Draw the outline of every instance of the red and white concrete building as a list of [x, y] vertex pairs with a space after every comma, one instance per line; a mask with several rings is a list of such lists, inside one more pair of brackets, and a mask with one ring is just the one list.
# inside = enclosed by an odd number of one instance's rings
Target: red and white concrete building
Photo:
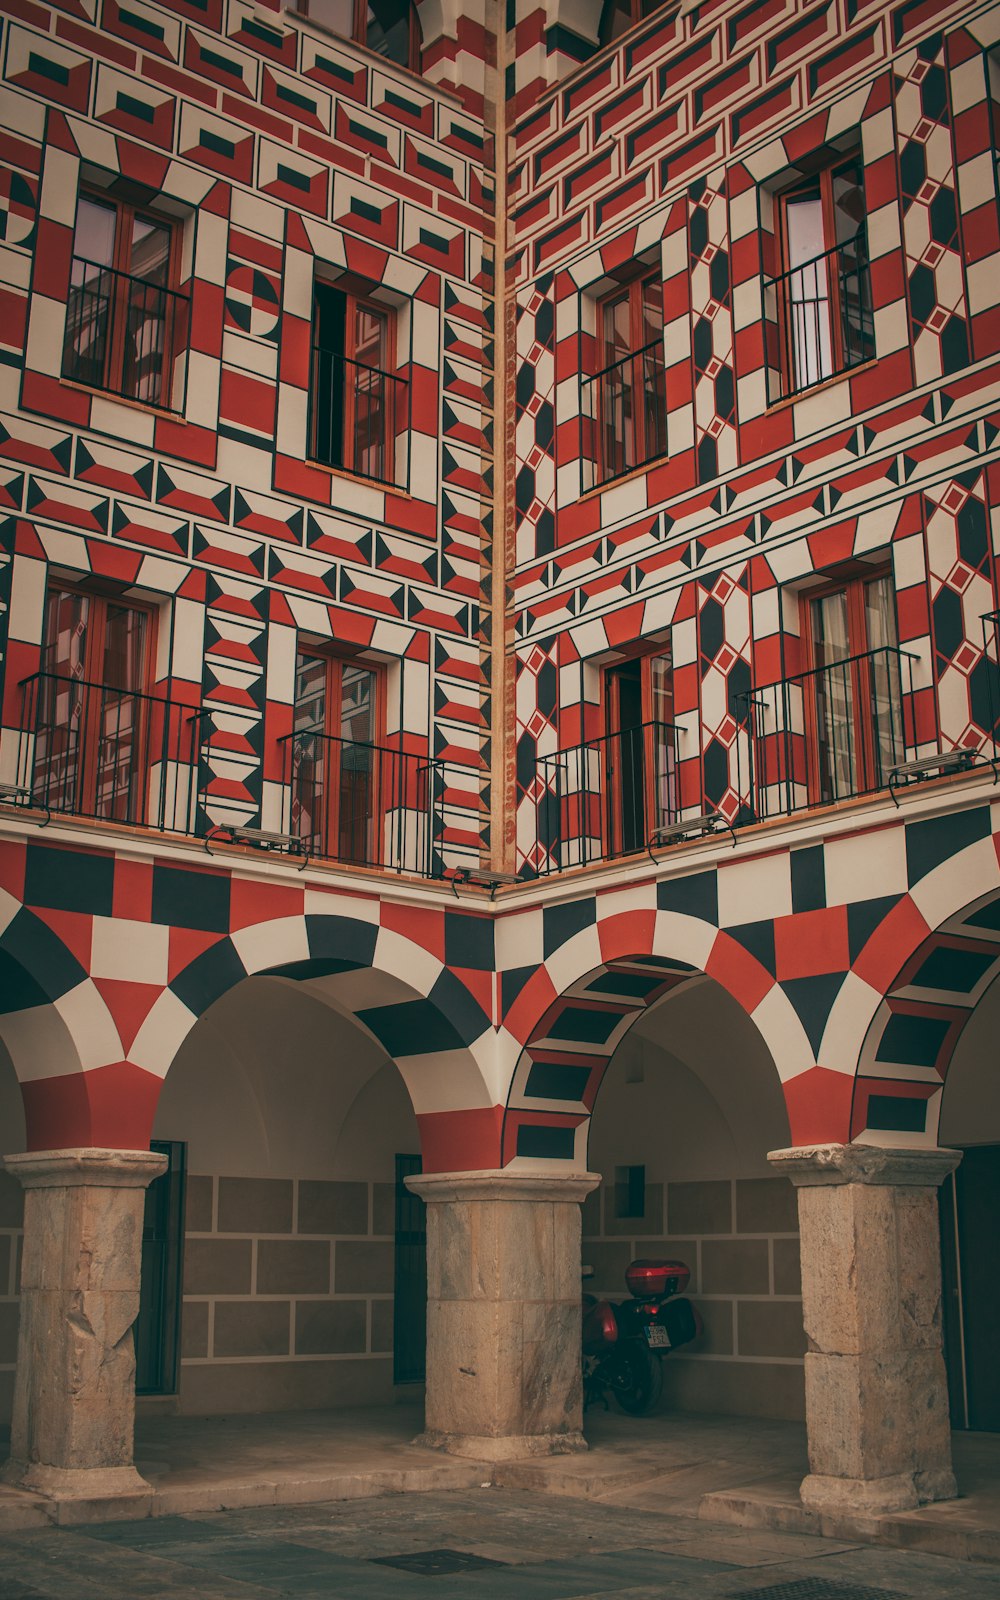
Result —
[[994, 1277], [985, 1220], [1000, 1199], [998, 652], [1000, 517], [1000, 5], [990, 0], [584, 0], [574, 4], [312, 0], [6, 0], [0, 38], [0, 1124], [0, 1406], [12, 1416], [8, 1481], [54, 1494], [131, 1493], [134, 1404], [191, 1414], [342, 1407], [387, 1402], [426, 1378], [428, 1442], [484, 1458], [582, 1447], [578, 1291], [582, 1257], [610, 1293], [635, 1253], [684, 1256], [705, 1332], [665, 1366], [671, 1407], [807, 1420], [810, 1505], [888, 1510], [954, 1494], [948, 1427], [1000, 1430]]

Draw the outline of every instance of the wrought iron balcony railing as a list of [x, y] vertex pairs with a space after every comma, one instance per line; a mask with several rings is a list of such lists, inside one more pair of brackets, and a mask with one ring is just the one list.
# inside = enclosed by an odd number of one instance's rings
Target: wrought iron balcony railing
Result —
[[285, 809], [282, 828], [301, 843], [306, 853], [345, 863], [433, 877], [441, 875], [440, 853], [444, 829], [445, 774], [443, 761], [409, 752], [307, 730], [282, 737]]
[[882, 647], [753, 689], [743, 700], [751, 736], [745, 744], [751, 771], [741, 775], [737, 786], [750, 794], [753, 814], [759, 820], [870, 793], [887, 787], [892, 769], [916, 752], [913, 722], [912, 654], [895, 647]]
[[187, 295], [74, 255], [71, 267], [62, 363], [62, 376], [93, 388], [169, 410], [180, 410], [180, 397], [174, 394], [173, 361], [187, 343], [189, 301]]
[[191, 834], [196, 831], [197, 798], [204, 732], [204, 714], [186, 705], [152, 694], [142, 694], [59, 674], [40, 672], [22, 681], [22, 715], [18, 752], [17, 785], [31, 804], [53, 812]]
[[650, 721], [539, 758], [536, 791], [537, 872], [541, 877], [571, 866], [580, 866], [643, 850], [656, 830], [675, 820], [679, 814], [677, 741], [679, 730], [673, 723]]
[[325, 465], [340, 468], [375, 481], [409, 489], [410, 384], [393, 373], [364, 364], [313, 343], [309, 433], [313, 458]]
[[866, 232], [862, 227], [852, 238], [783, 273], [764, 280], [764, 313], [771, 344], [768, 353], [768, 399], [772, 403], [871, 360], [875, 354], [874, 321]]
[[586, 489], [611, 481], [667, 453], [667, 415], [664, 347], [661, 337], [581, 380], [581, 459], [591, 466], [591, 482], [583, 482]]

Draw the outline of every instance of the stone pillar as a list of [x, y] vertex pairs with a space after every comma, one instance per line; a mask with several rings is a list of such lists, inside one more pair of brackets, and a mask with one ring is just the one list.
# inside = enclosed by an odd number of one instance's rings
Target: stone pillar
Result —
[[426, 1201], [428, 1286], [426, 1409], [424, 1443], [457, 1454], [493, 1460], [586, 1449], [582, 1428], [581, 1289], [581, 1200], [600, 1183], [598, 1175], [547, 1176], [488, 1172], [427, 1175], [406, 1180], [409, 1187]]
[[805, 1386], [810, 1473], [801, 1484], [801, 1501], [811, 1509], [879, 1515], [954, 1496], [947, 1383], [942, 1351], [941, 1284], [937, 1187], [961, 1159], [958, 1151], [829, 1144], [771, 1152], [769, 1162], [797, 1186], [801, 1241], [803, 1315], [806, 1335]]
[[166, 1167], [165, 1157], [143, 1150], [69, 1149], [8, 1156], [4, 1163], [26, 1189], [19, 1335], [11, 1433], [11, 1457], [2, 1475], [6, 1481], [53, 1496], [109, 1496], [149, 1490], [133, 1466], [134, 1385], [135, 1369], [132, 1326], [138, 1312], [145, 1188]]

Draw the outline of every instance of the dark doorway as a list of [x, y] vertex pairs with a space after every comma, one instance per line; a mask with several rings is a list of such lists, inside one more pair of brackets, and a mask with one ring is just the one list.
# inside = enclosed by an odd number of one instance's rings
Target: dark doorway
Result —
[[393, 1375], [395, 1384], [416, 1383], [424, 1381], [426, 1362], [426, 1313], [427, 1291], [425, 1202], [406, 1187], [405, 1178], [421, 1174], [422, 1164], [420, 1155], [397, 1154], [395, 1161], [395, 1245]]
[[632, 658], [610, 668], [607, 674], [608, 706], [608, 829], [611, 854], [629, 853], [644, 847], [647, 837], [644, 806], [646, 779], [643, 738], [642, 661]]
[[150, 1150], [168, 1156], [167, 1170], [150, 1184], [146, 1192], [142, 1247], [140, 1306], [135, 1328], [136, 1372], [136, 1393], [151, 1395], [176, 1393], [179, 1347], [186, 1146], [181, 1142], [152, 1140]]
[[1000, 1144], [966, 1147], [959, 1168], [943, 1183], [940, 1194], [945, 1351], [953, 1427], [978, 1431], [1000, 1431], [1000, 1365], [997, 1361], [997, 1330], [1000, 1325], [1000, 1276], [996, 1271], [995, 1250], [996, 1221], [1000, 1213]]

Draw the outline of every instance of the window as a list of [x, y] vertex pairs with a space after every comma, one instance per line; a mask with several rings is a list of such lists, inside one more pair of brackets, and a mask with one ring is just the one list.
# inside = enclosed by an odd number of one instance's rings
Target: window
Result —
[[61, 371], [67, 379], [126, 398], [169, 409], [172, 403], [173, 361], [181, 346], [186, 299], [175, 290], [179, 239], [176, 224], [134, 206], [84, 192], [78, 199]]
[[782, 271], [765, 284], [766, 315], [776, 324], [778, 349], [770, 364], [776, 370], [778, 391], [771, 399], [799, 392], [875, 357], [874, 328], [866, 234], [862, 162], [858, 151], [829, 162], [777, 197], [777, 242]]
[[52, 810], [123, 822], [144, 822], [153, 703], [147, 693], [155, 624], [153, 609], [56, 584], [47, 594], [41, 671], [25, 684], [33, 743], [32, 792], [36, 801]]
[[343, 469], [383, 483], [395, 481], [394, 442], [397, 417], [402, 411], [404, 383], [394, 375], [394, 316], [389, 308], [322, 281], [315, 287], [311, 389], [310, 451], [312, 458], [328, 466]]
[[415, 70], [419, 68], [419, 28], [412, 0], [302, 0], [301, 9], [307, 15], [340, 35], [353, 38], [393, 63]]
[[812, 803], [828, 803], [883, 787], [894, 764], [904, 758], [901, 675], [891, 575], [884, 571], [833, 582], [802, 597], [802, 628], [810, 669], [804, 676], [809, 792]]
[[661, 650], [623, 660], [605, 670], [606, 754], [605, 790], [607, 839], [610, 854], [626, 853], [645, 848], [653, 830], [671, 821], [676, 813], [676, 751], [670, 654]]
[[664, 0], [606, 0], [602, 10], [599, 32], [599, 40], [602, 47], [617, 39], [635, 25], [661, 8]]
[[382, 673], [372, 664], [302, 650], [297, 654], [292, 747], [292, 832], [306, 842], [309, 852], [356, 864], [378, 865], [381, 858], [379, 812], [384, 776], [380, 769], [381, 751], [376, 740], [382, 723]]
[[663, 344], [663, 287], [657, 273], [648, 273], [602, 298], [597, 304], [597, 373], [589, 383], [596, 435], [596, 482], [607, 482], [664, 454], [667, 448], [665, 374]]

